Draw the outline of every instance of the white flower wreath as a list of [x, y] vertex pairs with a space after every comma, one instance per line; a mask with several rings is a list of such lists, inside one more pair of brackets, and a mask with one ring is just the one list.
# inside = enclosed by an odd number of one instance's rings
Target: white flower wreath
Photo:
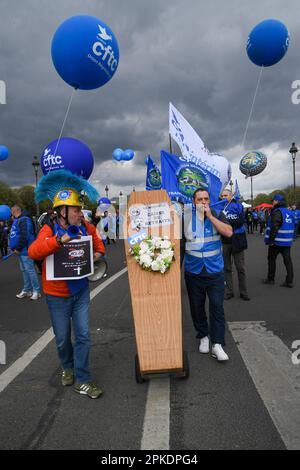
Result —
[[135, 245], [129, 249], [129, 253], [134, 256], [135, 260], [139, 263], [142, 268], [148, 271], [154, 271], [159, 272], [163, 274], [169, 269], [174, 259], [174, 244], [166, 237], [149, 237], [144, 240], [140, 243]]

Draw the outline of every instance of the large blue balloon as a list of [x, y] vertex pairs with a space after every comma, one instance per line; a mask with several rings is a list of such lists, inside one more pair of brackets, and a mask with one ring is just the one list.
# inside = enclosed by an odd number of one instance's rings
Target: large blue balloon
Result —
[[117, 41], [114, 34], [108, 26], [98, 18], [91, 16], [82, 15], [72, 17], [63, 22], [56, 31], [53, 37], [51, 52], [54, 65], [61, 78], [73, 87], [85, 90], [95, 89], [107, 83], [113, 76], [117, 68], [119, 60], [119, 50]]
[[113, 158], [117, 161], [118, 161], [122, 160], [123, 154], [123, 150], [120, 148], [116, 148], [113, 152]]
[[255, 26], [249, 35], [246, 47], [249, 58], [255, 65], [267, 67], [274, 65], [282, 59], [286, 53], [288, 48], [290, 39], [288, 30], [282, 22], [274, 19], [270, 19], [262, 22]]
[[8, 220], [11, 216], [11, 210], [9, 206], [5, 205], [0, 205], [0, 220], [3, 221]]
[[132, 160], [134, 156], [134, 152], [130, 149], [128, 149], [123, 152], [123, 157], [122, 159], [126, 161], [128, 161]]
[[7, 147], [6, 147], [2, 145], [0, 145], [0, 161], [3, 161], [7, 159], [9, 155], [9, 151], [8, 151]]
[[56, 156], [54, 156], [57, 143], [57, 140], [53, 141], [47, 145], [41, 156], [41, 168], [44, 175], [51, 171], [61, 169], [67, 169], [76, 174], [88, 179], [92, 172], [94, 163], [93, 155], [90, 149], [82, 142], [76, 139], [64, 137], [60, 141], [56, 152]]

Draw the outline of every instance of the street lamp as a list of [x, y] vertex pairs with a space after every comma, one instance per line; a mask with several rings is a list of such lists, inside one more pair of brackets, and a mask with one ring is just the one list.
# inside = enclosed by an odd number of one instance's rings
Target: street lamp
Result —
[[[37, 188], [38, 178], [38, 172], [40, 164], [37, 156], [34, 156], [33, 158], [32, 165], [34, 169], [35, 177], [35, 185]], [[39, 204], [36, 204], [36, 211], [37, 221], [39, 217]]]
[[134, 185], [132, 191], [135, 192], [135, 187]]
[[295, 205], [296, 203], [296, 184], [295, 167], [295, 163], [296, 155], [298, 151], [298, 149], [295, 144], [294, 141], [289, 151], [289, 154], [290, 152], [292, 156], [293, 168], [293, 201]]
[[123, 195], [122, 191], [120, 191], [119, 194], [120, 197], [124, 196]]
[[108, 188], [107, 184], [105, 187], [106, 197], [108, 197], [109, 186]]

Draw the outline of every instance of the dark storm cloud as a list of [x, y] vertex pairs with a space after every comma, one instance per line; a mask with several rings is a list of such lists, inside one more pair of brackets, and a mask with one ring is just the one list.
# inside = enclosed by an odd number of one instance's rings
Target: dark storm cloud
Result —
[[[263, 178], [264, 189], [272, 190], [275, 177], [279, 186], [289, 182], [289, 174], [283, 170], [290, 143], [299, 138], [298, 119], [300, 107], [291, 103], [291, 83], [300, 77], [298, 11], [298, 0], [286, 2], [280, 0], [243, 2], [232, 0], [212, 0], [208, 2], [193, 0], [167, 2], [139, 0], [75, 1], [1, 0], [1, 48], [0, 79], [5, 81], [7, 86], [7, 105], [0, 105], [0, 143], [9, 146], [11, 156], [6, 162], [2, 162], [0, 179], [16, 186], [33, 182], [32, 155], [39, 155], [48, 142], [57, 138], [71, 93], [71, 88], [63, 82], [54, 69], [50, 54], [50, 45], [53, 34], [61, 22], [70, 16], [84, 13], [98, 16], [112, 28], [118, 39], [120, 50], [120, 64], [114, 77], [106, 86], [94, 91], [76, 91], [63, 135], [82, 139], [93, 150], [96, 165], [92, 178], [115, 189], [135, 185], [143, 185], [145, 171], [144, 156], [151, 152], [158, 162], [159, 152], [162, 148], [168, 149], [168, 102], [172, 102], [189, 121], [211, 150], [221, 152], [231, 161], [238, 177], [237, 163], [241, 152], [254, 148], [269, 149], [268, 179]], [[249, 61], [244, 50], [248, 34], [254, 25], [263, 19], [272, 17], [282, 20], [291, 32], [291, 43], [287, 56], [276, 66], [264, 69], [244, 150], [241, 145], [260, 68]], [[111, 154], [115, 147], [132, 148], [137, 151], [134, 162], [126, 167], [113, 164]], [[277, 162], [272, 167], [272, 159], [276, 153]]]

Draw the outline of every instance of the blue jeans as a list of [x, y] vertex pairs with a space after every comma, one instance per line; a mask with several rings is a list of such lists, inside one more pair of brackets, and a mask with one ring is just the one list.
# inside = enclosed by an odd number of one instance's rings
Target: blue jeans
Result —
[[[223, 304], [224, 298], [224, 273], [218, 273], [212, 274], [206, 273], [194, 274], [185, 272], [185, 280], [188, 293], [192, 318], [194, 326], [197, 332], [197, 338], [202, 338], [208, 335], [213, 344], [219, 343], [217, 344], [225, 345], [225, 320]], [[205, 307], [206, 294], [208, 295], [209, 301], [209, 327], [208, 325]]]
[[[89, 356], [90, 346], [89, 323], [89, 308], [90, 298], [89, 287], [86, 287], [77, 294], [69, 297], [60, 297], [46, 294], [46, 299], [48, 306], [55, 336], [58, 353], [62, 368], [66, 370], [74, 369], [76, 383], [84, 383], [92, 381], [89, 369]], [[74, 347], [71, 340], [71, 318], [73, 324], [75, 340]]]
[[34, 262], [29, 256], [21, 255], [19, 257], [20, 268], [23, 276], [24, 285], [23, 290], [26, 292], [35, 292], [40, 293], [40, 288], [38, 279], [37, 274], [34, 267]]

